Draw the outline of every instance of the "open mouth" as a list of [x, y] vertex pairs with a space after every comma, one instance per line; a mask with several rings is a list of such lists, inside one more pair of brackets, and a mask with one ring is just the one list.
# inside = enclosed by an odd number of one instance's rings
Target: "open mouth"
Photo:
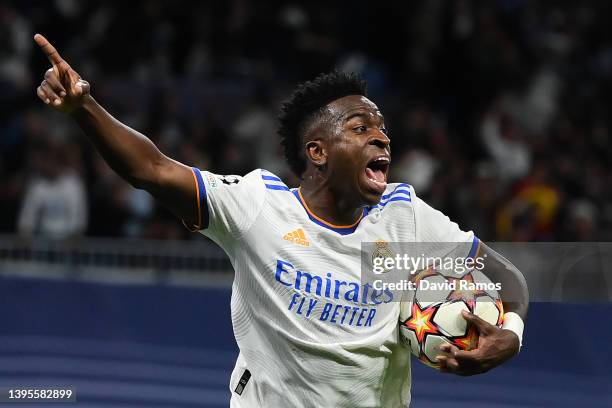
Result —
[[386, 182], [390, 161], [387, 156], [379, 156], [367, 164], [365, 171], [366, 178], [367, 178], [371, 187], [376, 191], [381, 194], [385, 190], [387, 182]]

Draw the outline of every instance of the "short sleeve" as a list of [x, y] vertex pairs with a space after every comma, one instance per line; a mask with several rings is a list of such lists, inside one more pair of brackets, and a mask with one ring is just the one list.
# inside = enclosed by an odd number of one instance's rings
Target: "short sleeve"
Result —
[[214, 239], [228, 234], [237, 238], [250, 228], [263, 207], [266, 190], [260, 170], [256, 170], [244, 176], [230, 175], [219, 175], [206, 171], [202, 171], [196, 168], [192, 168], [193, 175], [197, 190], [197, 197], [199, 213], [198, 225], [185, 225], [192, 231], [198, 231]]
[[[430, 206], [418, 197], [414, 197], [414, 203], [416, 231], [416, 238], [417, 242], [430, 244], [439, 251], [446, 254], [457, 251], [464, 256], [474, 258], [477, 254], [479, 246], [479, 241], [472, 231], [464, 231], [454, 222], [450, 220], [448, 216]], [[450, 245], [454, 243], [458, 243], [462, 245]]]

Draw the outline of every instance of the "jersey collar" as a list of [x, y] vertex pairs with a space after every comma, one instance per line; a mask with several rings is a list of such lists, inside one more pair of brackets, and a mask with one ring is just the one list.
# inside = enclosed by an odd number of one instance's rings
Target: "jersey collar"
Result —
[[338, 233], [342, 235], [347, 235], [353, 233], [357, 228], [362, 219], [366, 216], [368, 212], [367, 208], [364, 208], [362, 213], [356, 222], [350, 225], [336, 225], [324, 220], [313, 213], [306, 203], [301, 193], [300, 187], [292, 190], [292, 192], [302, 206], [305, 210], [310, 220], [316, 224], [320, 226], [328, 229]]

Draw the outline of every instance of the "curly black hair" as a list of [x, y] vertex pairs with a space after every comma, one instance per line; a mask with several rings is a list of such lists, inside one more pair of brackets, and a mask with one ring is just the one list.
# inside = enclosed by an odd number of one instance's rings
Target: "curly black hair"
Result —
[[278, 133], [281, 138], [281, 143], [284, 149], [285, 158], [292, 171], [300, 178], [306, 169], [306, 159], [303, 153], [302, 139], [309, 123], [320, 115], [327, 104], [333, 101], [349, 95], [359, 95], [366, 96], [366, 83], [358, 74], [333, 71], [329, 73], [320, 74], [313, 80], [300, 84], [289, 98], [281, 106], [281, 111], [279, 115], [279, 123]]

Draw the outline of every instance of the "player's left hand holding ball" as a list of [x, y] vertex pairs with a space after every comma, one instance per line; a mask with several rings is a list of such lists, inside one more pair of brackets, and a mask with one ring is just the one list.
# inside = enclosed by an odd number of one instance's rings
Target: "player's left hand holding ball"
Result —
[[86, 98], [89, 94], [90, 88], [89, 83], [81, 78], [79, 74], [74, 70], [70, 66], [60, 55], [52, 44], [43, 35], [37, 34], [33, 37], [35, 41], [47, 57], [52, 66], [45, 73], [44, 78], [37, 90], [37, 95], [42, 101], [60, 112], [69, 113], [82, 106]]
[[447, 344], [440, 346], [440, 350], [444, 353], [437, 357], [441, 372], [447, 372], [465, 376], [478, 374], [486, 372], [510, 359], [519, 352], [520, 344], [518, 336], [510, 330], [505, 330], [488, 323], [479, 317], [470, 313], [463, 311], [464, 318], [478, 330], [479, 334], [478, 347], [468, 351], [459, 349], [453, 345]]

